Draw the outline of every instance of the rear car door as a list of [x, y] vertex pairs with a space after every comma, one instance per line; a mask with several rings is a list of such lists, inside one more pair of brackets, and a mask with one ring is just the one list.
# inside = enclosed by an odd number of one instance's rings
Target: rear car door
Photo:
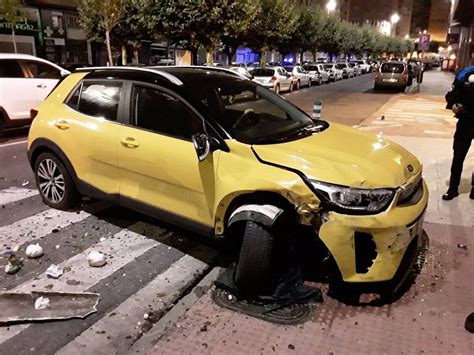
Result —
[[124, 204], [130, 204], [134, 207], [169, 220], [179, 218], [179, 223], [187, 224], [192, 228], [203, 228], [208, 230], [213, 226], [214, 180], [214, 166], [220, 151], [213, 152], [206, 160], [199, 162], [191, 139], [192, 135], [202, 131], [202, 121], [198, 115], [184, 100], [168, 89], [143, 83], [134, 83], [129, 90], [129, 124], [119, 127], [118, 142], [118, 158], [120, 170], [120, 197]]
[[61, 70], [58, 68], [45, 62], [33, 60], [21, 60], [20, 62], [25, 69], [29, 74], [31, 83], [35, 91], [37, 101], [40, 102], [45, 99], [61, 78]]
[[34, 107], [38, 102], [35, 90], [34, 85], [28, 77], [16, 59], [0, 59], [0, 109], [3, 109], [11, 120], [26, 119], [30, 117], [30, 109]]

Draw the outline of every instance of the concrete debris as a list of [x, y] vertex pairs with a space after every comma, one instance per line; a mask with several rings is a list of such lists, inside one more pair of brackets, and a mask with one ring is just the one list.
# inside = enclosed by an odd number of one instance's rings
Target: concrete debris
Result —
[[63, 269], [60, 267], [54, 264], [51, 264], [46, 271], [46, 273], [47, 277], [57, 279], [63, 274]]
[[103, 253], [96, 251], [92, 251], [88, 254], [87, 259], [90, 267], [101, 267], [105, 265], [106, 263], [105, 256]]
[[30, 258], [38, 258], [42, 256], [44, 254], [43, 251], [42, 247], [37, 243], [35, 244], [28, 245], [25, 252], [27, 257]]
[[19, 258], [17, 258], [14, 252], [11, 248], [7, 247], [4, 253], [4, 255], [7, 259], [8, 263], [5, 267], [5, 272], [8, 274], [12, 275], [18, 272], [21, 268], [23, 264], [23, 259]]
[[0, 325], [22, 322], [30, 322], [50, 320], [56, 320], [76, 318], [84, 318], [90, 314], [97, 312], [97, 305], [100, 299], [99, 294], [93, 293], [73, 293], [51, 292], [40, 292], [36, 291], [29, 293], [0, 292], [0, 308], [3, 312], [0, 312]]
[[49, 308], [50, 304], [50, 302], [49, 298], [40, 296], [42, 297], [37, 298], [34, 305], [36, 310], [44, 309]]

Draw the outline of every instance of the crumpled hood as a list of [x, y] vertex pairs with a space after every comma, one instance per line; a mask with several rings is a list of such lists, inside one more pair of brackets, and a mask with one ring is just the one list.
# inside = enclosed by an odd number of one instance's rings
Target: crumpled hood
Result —
[[421, 164], [416, 157], [394, 142], [342, 125], [331, 123], [329, 128], [324, 131], [305, 138], [285, 143], [266, 145], [254, 145], [253, 148], [259, 158], [265, 161], [298, 170], [310, 178], [325, 182], [353, 187], [368, 188], [395, 188], [401, 186], [412, 176], [419, 173]]

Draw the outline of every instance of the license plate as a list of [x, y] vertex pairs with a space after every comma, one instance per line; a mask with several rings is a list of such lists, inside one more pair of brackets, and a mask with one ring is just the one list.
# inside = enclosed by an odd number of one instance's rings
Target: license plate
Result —
[[397, 82], [397, 79], [392, 79], [394, 78], [390, 79], [383, 79], [383, 82], [393, 82], [391, 83], [396, 82]]

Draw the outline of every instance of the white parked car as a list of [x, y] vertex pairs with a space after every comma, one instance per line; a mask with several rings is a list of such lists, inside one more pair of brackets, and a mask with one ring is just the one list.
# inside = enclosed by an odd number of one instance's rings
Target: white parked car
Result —
[[293, 91], [294, 82], [293, 76], [288, 73], [283, 67], [258, 67], [249, 71], [251, 75], [253, 75], [253, 80], [261, 85], [273, 90], [278, 94], [282, 91]]
[[30, 110], [41, 102], [51, 91], [62, 77], [67, 75], [71, 72], [63, 69], [59, 66], [46, 60], [29, 55], [0, 53], [0, 132], [3, 128], [10, 127], [28, 125], [31, 121]]
[[343, 78], [343, 71], [337, 67], [337, 65], [333, 63], [329, 63], [327, 64], [323, 64], [323, 65], [325, 69], [329, 74], [330, 76], [330, 80], [335, 81], [344, 79]]
[[312, 82], [311, 75], [307, 72], [300, 66], [285, 66], [284, 69], [294, 77], [295, 89], [298, 90], [302, 87], [310, 87]]
[[356, 60], [355, 63], [356, 63], [361, 67], [362, 71], [363, 74], [372, 72], [372, 65], [370, 64], [365, 60]]
[[349, 64], [345, 63], [337, 63], [336, 66], [338, 69], [342, 70], [343, 78], [346, 79], [351, 78], [355, 76], [355, 72], [354, 69], [349, 66]]
[[320, 85], [325, 82], [327, 83], [330, 81], [331, 77], [330, 73], [326, 69], [323, 64], [307, 64], [302, 67], [314, 77], [313, 81], [320, 83], [318, 84]]
[[354, 63], [348, 63], [348, 65], [352, 68], [354, 72], [354, 76], [358, 76], [363, 74], [362, 69], [358, 64]]

